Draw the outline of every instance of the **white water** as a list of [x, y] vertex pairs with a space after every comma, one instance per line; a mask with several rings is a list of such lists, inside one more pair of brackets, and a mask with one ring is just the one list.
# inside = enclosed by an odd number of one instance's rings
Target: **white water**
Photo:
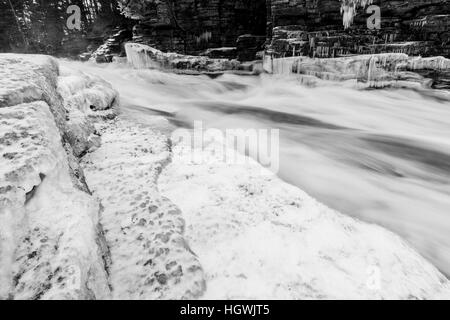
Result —
[[450, 276], [450, 103], [409, 90], [375, 90], [359, 91], [336, 84], [310, 88], [300, 86], [295, 78], [266, 76], [257, 77], [226, 75], [213, 79], [203, 76], [183, 76], [152, 70], [135, 70], [112, 65], [100, 67], [95, 65], [69, 62], [72, 67], [102, 76], [120, 91], [124, 113], [139, 121], [146, 121], [146, 115], [160, 114], [169, 118], [175, 126], [191, 126], [195, 120], [203, 120], [205, 127], [224, 128], [279, 128], [281, 132], [281, 164], [280, 177], [306, 191], [327, 205], [349, 215], [384, 226], [402, 236], [445, 273]]

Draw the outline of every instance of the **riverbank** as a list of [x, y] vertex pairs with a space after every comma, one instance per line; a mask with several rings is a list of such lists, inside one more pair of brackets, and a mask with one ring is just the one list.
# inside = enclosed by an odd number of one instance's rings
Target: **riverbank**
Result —
[[[76, 71], [68, 65], [60, 69], [56, 60], [46, 57], [0, 55], [3, 86], [0, 112], [2, 125], [1, 136], [2, 185], [1, 192], [1, 298], [22, 299], [162, 299], [201, 298], [334, 299], [338, 298], [399, 299], [432, 299], [450, 296], [449, 281], [433, 266], [396, 235], [379, 227], [345, 216], [324, 206], [299, 189], [284, 182], [249, 158], [231, 164], [205, 150], [170, 142], [168, 121], [162, 117], [134, 110], [134, 118], [130, 112], [129, 97], [123, 102], [127, 112], [115, 116], [119, 98], [113, 89], [100, 78]], [[192, 152], [207, 160], [200, 164], [191, 161]], [[19, 149], [27, 144], [28, 150]]]

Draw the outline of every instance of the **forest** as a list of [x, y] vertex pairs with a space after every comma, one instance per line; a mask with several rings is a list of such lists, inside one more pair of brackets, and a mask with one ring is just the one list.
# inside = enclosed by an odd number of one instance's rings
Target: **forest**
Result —
[[[86, 48], [90, 42], [101, 44], [104, 40], [115, 29], [130, 22], [121, 14], [117, 0], [0, 0], [0, 52], [13, 52], [42, 53], [56, 55], [70, 54], [71, 51], [78, 53]], [[71, 5], [78, 5], [81, 10], [81, 30], [68, 30], [65, 23], [68, 17], [67, 8]]]

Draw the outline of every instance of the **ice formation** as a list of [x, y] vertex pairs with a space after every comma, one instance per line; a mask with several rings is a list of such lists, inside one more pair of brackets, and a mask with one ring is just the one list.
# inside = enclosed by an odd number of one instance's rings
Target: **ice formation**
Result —
[[[187, 145], [179, 144], [173, 147], [173, 159], [160, 178], [160, 190], [181, 209], [186, 220], [186, 238], [202, 264], [207, 282], [207, 289], [203, 298], [212, 299], [427, 299], [450, 295], [448, 280], [396, 235], [380, 227], [358, 221], [327, 208], [299, 189], [283, 182], [272, 173], [261, 174], [261, 166], [253, 160], [238, 159], [243, 155], [235, 154], [236, 163], [227, 163], [220, 154], [211, 152], [221, 147], [208, 146], [208, 150], [194, 149]], [[199, 165], [192, 157], [193, 151], [196, 159], [203, 159], [207, 166]], [[380, 278], [371, 278], [377, 273]]]
[[[109, 287], [104, 261], [108, 253], [105, 247], [101, 229], [98, 224], [99, 204], [90, 195], [77, 159], [77, 152], [91, 147], [90, 137], [93, 126], [81, 108], [68, 110], [70, 96], [66, 91], [62, 97], [57, 86], [61, 79], [57, 61], [49, 57], [41, 56], [2, 54], [0, 58], [1, 89], [0, 94], [0, 193], [0, 299], [101, 299], [109, 297]], [[105, 99], [105, 103], [111, 106], [114, 100]], [[98, 91], [103, 91], [102, 83], [98, 83]]]
[[[192, 149], [182, 145], [172, 146], [166, 137], [146, 125], [141, 125], [121, 116], [113, 120], [118, 101], [117, 92], [102, 79], [69, 69], [59, 68], [56, 60], [41, 56], [0, 55], [0, 163], [0, 299], [106, 299], [253, 298], [320, 298], [419, 299], [449, 297], [449, 282], [438, 270], [413, 250], [399, 237], [379, 227], [363, 223], [342, 215], [317, 202], [301, 190], [285, 183], [271, 173], [261, 174], [263, 168], [251, 159], [231, 164], [204, 150], [193, 150], [207, 162], [200, 165], [191, 161]], [[343, 77], [356, 76], [362, 72], [368, 81], [384, 75], [383, 71], [405, 68], [447, 68], [447, 61], [440, 58], [417, 60], [409, 66], [407, 55], [380, 55], [348, 59], [312, 60], [301, 58], [276, 62], [275, 72], [332, 75], [347, 70]], [[374, 272], [382, 277], [373, 279]]]
[[358, 80], [360, 85], [372, 87], [399, 86], [415, 86], [416, 83], [425, 86], [429, 83], [429, 79], [424, 78], [415, 72], [422, 70], [434, 70], [439, 73], [444, 71], [447, 72], [450, 70], [450, 59], [442, 57], [430, 57], [426, 58], [418, 57], [411, 57], [403, 53], [381, 53], [383, 54], [362, 55], [347, 57], [320, 59], [314, 59], [306, 57], [272, 58], [266, 55], [264, 62], [264, 71], [274, 74], [286, 75], [293, 74], [301, 77], [308, 76], [319, 78], [323, 80], [339, 81], [352, 80]]
[[341, 13], [343, 16], [343, 23], [345, 28], [349, 28], [353, 22], [355, 15], [356, 17], [356, 12], [359, 7], [365, 7], [368, 5], [372, 4], [373, 0], [341, 0]]
[[176, 53], [166, 53], [151, 47], [145, 45], [134, 43], [127, 43], [125, 47], [128, 61], [134, 68], [141, 69], [149, 68], [154, 69], [185, 69], [193, 71], [213, 72], [236, 69], [239, 65], [238, 61], [225, 59], [212, 59], [205, 56], [196, 56], [184, 55]]

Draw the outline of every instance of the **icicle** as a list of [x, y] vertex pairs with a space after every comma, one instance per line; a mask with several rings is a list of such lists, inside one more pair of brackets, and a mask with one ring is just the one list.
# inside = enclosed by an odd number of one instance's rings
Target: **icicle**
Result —
[[364, 7], [368, 5], [372, 4], [373, 0], [341, 0], [341, 13], [343, 16], [343, 22], [345, 29], [349, 28], [353, 22], [354, 18], [356, 15], [356, 10], [360, 7]]
[[153, 68], [157, 68], [161, 67], [161, 63], [156, 62], [158, 56], [162, 56], [163, 55], [161, 51], [152, 48], [144, 45], [132, 43], [126, 43], [125, 47], [128, 63], [130, 63], [133, 67], [138, 69]]

